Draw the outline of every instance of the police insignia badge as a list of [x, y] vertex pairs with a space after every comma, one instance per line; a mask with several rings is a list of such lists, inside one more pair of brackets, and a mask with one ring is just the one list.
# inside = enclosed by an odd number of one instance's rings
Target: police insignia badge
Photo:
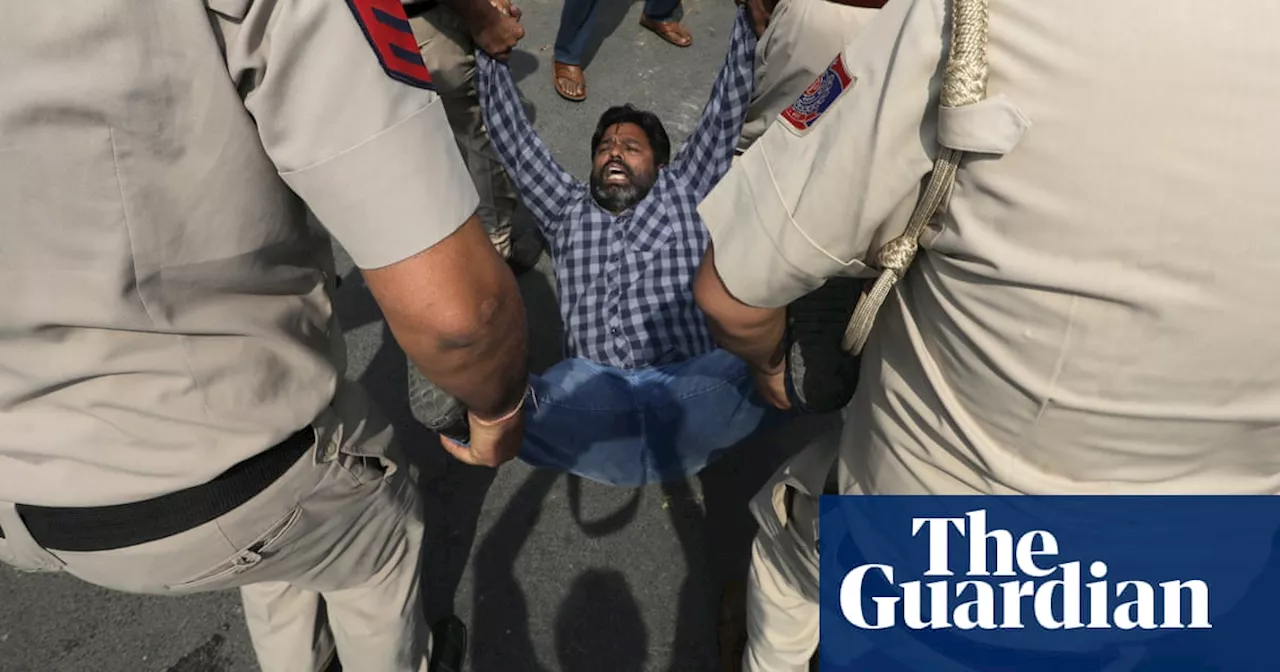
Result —
[[394, 79], [419, 88], [435, 90], [430, 73], [419, 52], [417, 41], [410, 25], [401, 0], [347, 0], [347, 3], [387, 74]]
[[845, 92], [850, 89], [853, 83], [853, 78], [847, 71], [843, 62], [843, 54], [839, 54], [822, 74], [805, 90], [793, 104], [781, 113], [782, 119], [794, 130], [803, 133], [810, 129], [827, 109]]

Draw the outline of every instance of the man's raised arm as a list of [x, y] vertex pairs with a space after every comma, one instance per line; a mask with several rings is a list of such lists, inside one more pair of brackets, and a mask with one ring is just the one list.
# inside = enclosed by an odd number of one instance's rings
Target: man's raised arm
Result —
[[697, 125], [674, 160], [671, 167], [693, 186], [698, 198], [702, 199], [730, 168], [738, 139], [745, 121], [754, 85], [755, 51], [757, 40], [745, 9], [739, 8], [725, 62], [715, 80], [710, 98]]
[[496, 62], [483, 52], [476, 52], [476, 78], [484, 119], [492, 141], [516, 189], [547, 235], [554, 235], [560, 223], [560, 215], [578, 192], [579, 186], [575, 179], [556, 162], [542, 140], [538, 137], [524, 111], [516, 86], [506, 65]]

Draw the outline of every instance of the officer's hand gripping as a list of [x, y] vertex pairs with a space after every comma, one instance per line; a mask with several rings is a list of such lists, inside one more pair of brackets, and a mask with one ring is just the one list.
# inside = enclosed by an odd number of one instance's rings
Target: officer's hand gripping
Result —
[[480, 466], [497, 467], [516, 457], [523, 442], [524, 434], [524, 398], [512, 411], [496, 419], [486, 420], [468, 411], [469, 440], [465, 442], [442, 433], [440, 437], [442, 446], [457, 459], [465, 463]]

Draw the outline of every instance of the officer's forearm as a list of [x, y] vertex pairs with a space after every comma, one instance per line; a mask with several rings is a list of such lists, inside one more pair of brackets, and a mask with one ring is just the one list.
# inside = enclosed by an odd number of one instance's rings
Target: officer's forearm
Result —
[[695, 299], [707, 318], [708, 327], [719, 346], [740, 357], [753, 367], [763, 371], [773, 371], [780, 365], [786, 320], [785, 308], [759, 308], [742, 303], [732, 296], [715, 269], [713, 249], [709, 248], [695, 278], [694, 287]]
[[525, 313], [518, 290], [512, 281], [509, 291], [505, 288], [482, 301], [476, 314], [468, 318], [469, 322], [449, 330], [436, 330], [432, 332], [404, 333], [396, 337], [410, 358], [428, 380], [460, 400], [473, 412], [484, 420], [501, 417], [518, 404], [525, 394], [528, 382]]
[[386, 268], [363, 271], [368, 285], [378, 302], [398, 343], [427, 379], [462, 402], [481, 418], [499, 417], [517, 405], [527, 389], [527, 331], [524, 306], [512, 273], [495, 251], [478, 218], [473, 216], [457, 232], [424, 252]]
[[756, 370], [770, 372], [776, 371], [782, 364], [784, 355], [783, 344], [785, 329], [785, 309], [758, 309], [739, 305], [747, 310], [740, 312], [736, 310], [723, 311], [714, 317], [709, 316], [708, 324], [713, 337], [722, 348], [740, 357]]

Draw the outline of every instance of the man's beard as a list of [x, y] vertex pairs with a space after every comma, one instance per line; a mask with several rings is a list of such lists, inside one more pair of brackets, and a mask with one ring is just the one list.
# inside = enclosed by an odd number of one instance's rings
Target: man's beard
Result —
[[[611, 213], [617, 214], [629, 209], [642, 200], [651, 189], [654, 181], [652, 175], [635, 173], [625, 164], [620, 161], [611, 161], [592, 173], [590, 177], [590, 186], [593, 197], [600, 206]], [[610, 167], [617, 167], [624, 171], [628, 180], [627, 184], [604, 184], [603, 175]]]

